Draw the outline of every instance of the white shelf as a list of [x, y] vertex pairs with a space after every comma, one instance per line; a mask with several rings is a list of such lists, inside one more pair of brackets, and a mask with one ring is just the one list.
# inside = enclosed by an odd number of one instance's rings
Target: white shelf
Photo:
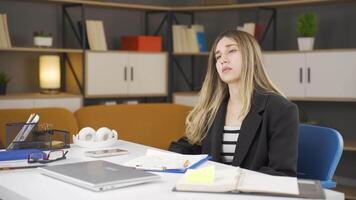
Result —
[[74, 49], [56, 48], [47, 48], [29, 47], [12, 47], [10, 48], [0, 48], [0, 51], [20, 52], [41, 52], [58, 53], [83, 53], [83, 50], [81, 49]]
[[4, 95], [0, 95], [0, 100], [9, 99], [34, 99], [49, 98], [53, 99], [58, 98], [72, 98], [79, 97], [81, 98], [82, 96], [78, 94], [73, 94], [61, 92], [62, 93], [55, 94], [51, 94], [33, 93], [11, 93]]

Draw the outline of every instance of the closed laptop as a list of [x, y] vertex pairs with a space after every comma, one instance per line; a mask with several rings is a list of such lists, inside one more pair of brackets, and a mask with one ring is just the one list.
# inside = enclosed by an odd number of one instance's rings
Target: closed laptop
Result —
[[158, 180], [160, 179], [160, 176], [156, 174], [132, 168], [123, 166], [113, 163], [100, 160], [95, 161], [81, 162], [76, 163], [66, 164], [61, 165], [47, 166], [39, 168], [40, 173], [84, 188], [96, 191], [101, 191], [123, 187]]

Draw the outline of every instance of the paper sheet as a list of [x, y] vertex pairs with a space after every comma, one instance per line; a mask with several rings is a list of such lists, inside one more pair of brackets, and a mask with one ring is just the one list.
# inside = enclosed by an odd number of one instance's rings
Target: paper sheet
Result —
[[207, 157], [207, 155], [185, 155], [173, 153], [169, 153], [155, 150], [149, 150], [151, 149], [147, 150], [146, 155], [129, 161], [124, 164], [124, 165], [143, 169], [148, 170], [155, 170], [162, 171], [176, 169], [186, 169], [190, 167], [194, 164]]

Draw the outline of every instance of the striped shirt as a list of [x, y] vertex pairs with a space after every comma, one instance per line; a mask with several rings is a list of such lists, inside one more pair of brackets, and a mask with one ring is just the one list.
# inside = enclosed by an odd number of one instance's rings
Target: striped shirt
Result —
[[240, 131], [240, 127], [224, 126], [224, 129], [222, 143], [222, 152], [221, 150], [222, 161], [224, 164], [228, 164], [231, 165], [234, 158], [234, 155], [238, 138]]

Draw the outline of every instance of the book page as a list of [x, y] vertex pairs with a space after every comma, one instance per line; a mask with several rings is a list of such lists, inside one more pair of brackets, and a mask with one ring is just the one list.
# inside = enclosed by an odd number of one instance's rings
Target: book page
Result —
[[243, 192], [262, 193], [285, 194], [294, 195], [298, 195], [299, 193], [297, 178], [295, 177], [279, 176], [275, 176], [244, 169], [242, 169], [241, 176], [237, 187], [239, 191]]

